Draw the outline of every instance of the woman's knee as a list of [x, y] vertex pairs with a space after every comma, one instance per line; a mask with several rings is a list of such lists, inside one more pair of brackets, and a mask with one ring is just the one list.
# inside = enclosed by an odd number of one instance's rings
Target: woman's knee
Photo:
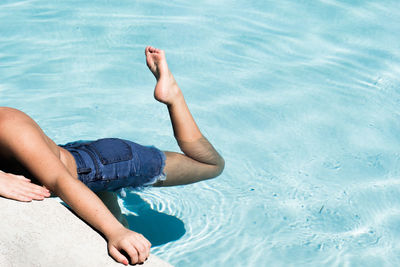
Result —
[[167, 179], [161, 183], [159, 183], [155, 186], [161, 186], [161, 184], [164, 186], [179, 185], [188, 184], [214, 178], [220, 175], [223, 171], [225, 163], [222, 157], [217, 160], [216, 164], [208, 164], [200, 162], [188, 157], [183, 154], [172, 152], [165, 152], [167, 160], [166, 161], [166, 165], [164, 170], [167, 175]]
[[223, 171], [225, 167], [225, 162], [224, 158], [220, 156], [216, 165], [215, 166], [215, 176], [211, 178], [214, 178], [222, 174]]

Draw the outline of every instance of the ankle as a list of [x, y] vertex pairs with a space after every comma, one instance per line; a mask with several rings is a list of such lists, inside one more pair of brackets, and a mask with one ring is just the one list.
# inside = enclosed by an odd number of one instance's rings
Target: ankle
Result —
[[178, 88], [179, 91], [178, 91], [176, 96], [173, 98], [171, 102], [166, 104], [168, 108], [173, 108], [181, 106], [186, 105], [186, 103], [184, 97], [182, 93]]

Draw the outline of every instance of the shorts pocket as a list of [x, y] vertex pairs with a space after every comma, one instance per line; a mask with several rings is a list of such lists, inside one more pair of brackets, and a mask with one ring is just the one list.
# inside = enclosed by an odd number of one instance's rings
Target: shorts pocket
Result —
[[133, 159], [133, 155], [131, 147], [127, 143], [120, 139], [114, 138], [106, 138], [104, 139], [100, 139], [96, 141], [90, 143], [87, 147], [93, 151], [97, 154], [102, 164], [105, 165]]

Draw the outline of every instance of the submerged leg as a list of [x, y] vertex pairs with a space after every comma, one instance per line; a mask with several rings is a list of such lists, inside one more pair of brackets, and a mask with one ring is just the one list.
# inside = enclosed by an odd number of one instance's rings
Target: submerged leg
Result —
[[104, 191], [105, 192], [96, 192], [96, 194], [102, 201], [105, 205], [119, 222], [125, 226], [126, 228], [130, 228], [128, 222], [126, 218], [121, 212], [120, 205], [119, 207], [117, 193]]
[[224, 166], [224, 160], [202, 134], [192, 116], [186, 103], [183, 95], [168, 67], [165, 56], [164, 51], [151, 47], [145, 49], [147, 65], [156, 78], [157, 82], [154, 93], [155, 99], [167, 105], [175, 137], [181, 150], [184, 154], [172, 152], [165, 152], [166, 156], [166, 163], [164, 171], [167, 173], [167, 180], [156, 183], [155, 186], [167, 186], [188, 184], [215, 177], [222, 173]]

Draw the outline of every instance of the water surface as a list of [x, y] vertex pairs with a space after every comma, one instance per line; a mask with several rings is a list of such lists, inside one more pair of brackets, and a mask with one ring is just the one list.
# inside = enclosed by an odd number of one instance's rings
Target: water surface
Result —
[[347, 1], [331, 0], [309, 1], [169, 1], [165, 2], [153, 1], [4, 1], [0, 2], [0, 87], [1, 105], [16, 107], [32, 116], [52, 139], [61, 144], [76, 139], [93, 139], [112, 136], [130, 139], [145, 144], [153, 144], [164, 150], [177, 150], [165, 108], [151, 98], [155, 80], [144, 64], [144, 49], [147, 44], [165, 49], [170, 66], [185, 94], [194, 116], [203, 132], [227, 160], [225, 172], [217, 179], [183, 187], [150, 189], [138, 194], [129, 194], [123, 201], [127, 213], [146, 219], [151, 212], [172, 235], [158, 242], [151, 252], [177, 266], [398, 266], [400, 262], [399, 228], [400, 220], [400, 118], [399, 114], [400, 92], [400, 5], [398, 1]]

